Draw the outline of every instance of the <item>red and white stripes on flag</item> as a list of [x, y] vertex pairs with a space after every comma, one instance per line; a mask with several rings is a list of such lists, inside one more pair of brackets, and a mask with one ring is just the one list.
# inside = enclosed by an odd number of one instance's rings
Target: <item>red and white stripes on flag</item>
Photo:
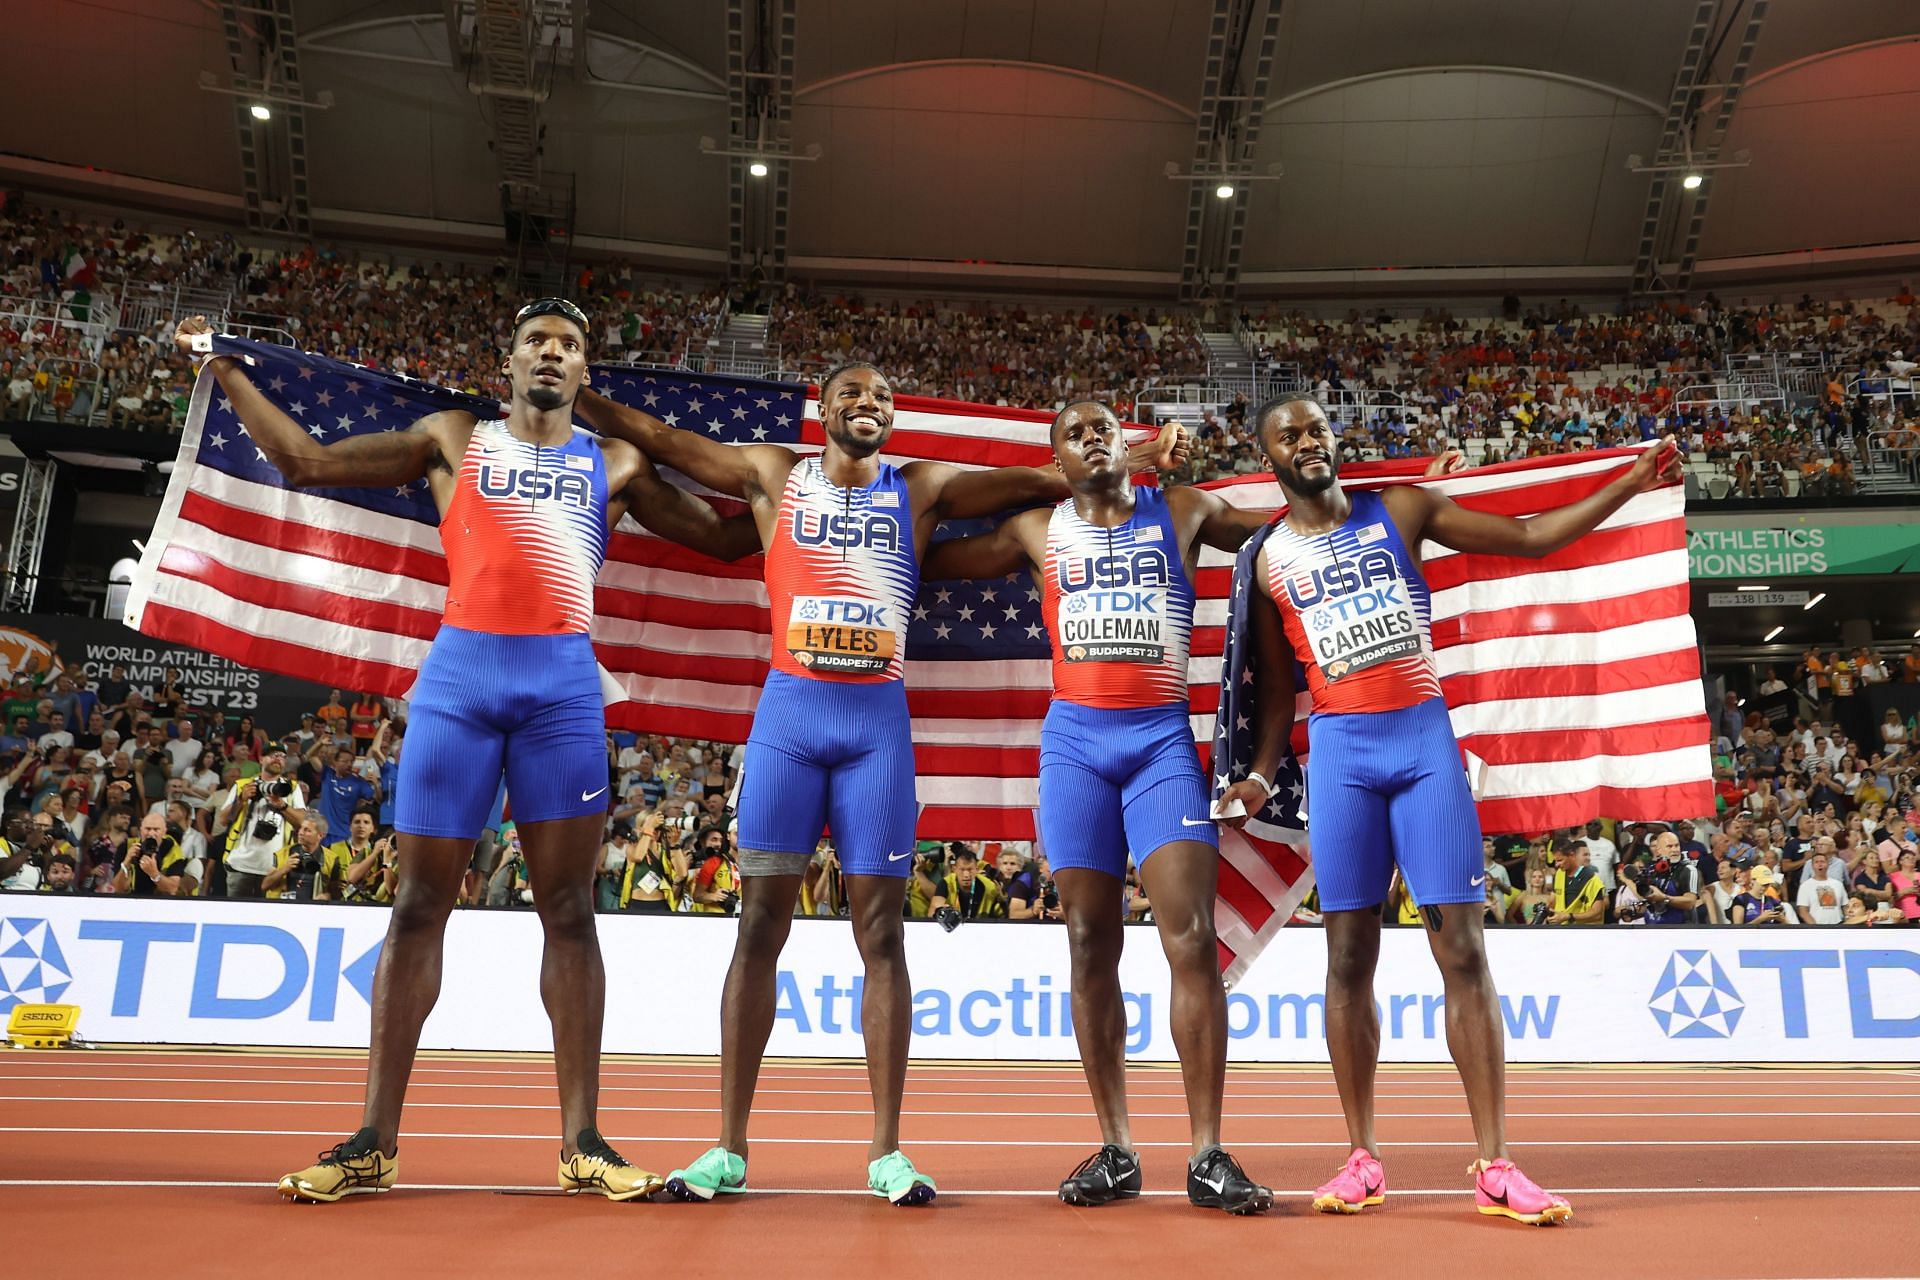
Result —
[[[1710, 737], [1697, 636], [1690, 616], [1683, 489], [1676, 485], [1637, 495], [1593, 531], [1557, 553], [1535, 560], [1458, 553], [1426, 541], [1418, 548], [1432, 595], [1433, 642], [1444, 695], [1474, 782], [1482, 829], [1491, 832], [1529, 832], [1572, 826], [1594, 817], [1666, 820], [1712, 813]], [[1362, 479], [1343, 481], [1349, 488], [1378, 488], [1394, 483], [1428, 484], [1467, 508], [1519, 518], [1579, 501], [1633, 464], [1639, 450], [1615, 450], [1512, 462], [1430, 480]], [[1226, 494], [1236, 505], [1263, 509], [1279, 499], [1278, 485], [1269, 477], [1231, 483]]]

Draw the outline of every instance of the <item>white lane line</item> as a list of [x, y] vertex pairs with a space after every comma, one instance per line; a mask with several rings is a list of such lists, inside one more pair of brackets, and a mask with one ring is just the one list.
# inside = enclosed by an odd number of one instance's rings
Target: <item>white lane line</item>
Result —
[[[48, 1094], [44, 1095], [0, 1095], [0, 1102], [153, 1105], [360, 1107], [359, 1099], [258, 1098], [252, 1099], [152, 1096], [84, 1096]], [[1768, 1118], [1875, 1118], [1920, 1116], [1920, 1110], [1879, 1109], [1871, 1111], [1795, 1110], [1768, 1109]], [[420, 1108], [487, 1111], [549, 1111], [551, 1103], [410, 1101], [408, 1105]], [[1693, 1109], [1673, 1111], [1635, 1110], [1632, 1118], [1699, 1119], [1752, 1119], [1751, 1110], [1712, 1111]], [[1624, 1117], [1609, 1114], [1569, 1115], [1563, 1110], [1540, 1112], [1508, 1110], [1508, 1118], [1616, 1122]], [[1022, 1118], [1036, 1114], [1031, 1110], [1007, 1111], [968, 1109], [957, 1111], [907, 1111], [907, 1115]], [[1339, 1111], [1281, 1111], [1234, 1114], [1273, 1119], [1342, 1119]], [[1378, 1112], [1381, 1119], [1465, 1119], [1464, 1111], [1458, 1109], [1439, 1112]], [[602, 1105], [602, 1112], [671, 1113], [686, 1111], [686, 1107]], [[807, 1115], [857, 1115], [871, 1112], [806, 1108], [783, 1113]], [[773, 1110], [756, 1108], [756, 1113], [773, 1114]]]
[[[1819, 1185], [1769, 1185], [1761, 1186], [1610, 1187], [1565, 1187], [1560, 1194], [1591, 1196], [1686, 1196], [1764, 1194], [1900, 1194], [1920, 1192], [1920, 1186], [1882, 1185], [1835, 1186]], [[275, 1185], [271, 1182], [204, 1180], [86, 1180], [0, 1179], [0, 1187], [49, 1188], [53, 1187], [187, 1189], [234, 1188], [270, 1191]], [[551, 1185], [542, 1184], [405, 1183], [399, 1190], [514, 1192], [552, 1192]], [[941, 1190], [940, 1197], [976, 1197], [1057, 1198], [1057, 1189]], [[753, 1195], [793, 1195], [870, 1198], [872, 1193], [865, 1189], [787, 1188], [752, 1187]], [[1451, 1188], [1392, 1189], [1391, 1197], [1456, 1197], [1474, 1194], [1471, 1189]], [[1179, 1197], [1186, 1192], [1174, 1190], [1146, 1190], [1142, 1194], [1149, 1197]], [[1313, 1192], [1279, 1193], [1308, 1198]]]
[[[1510, 1063], [1508, 1073], [1524, 1083], [1529, 1077], [1562, 1076], [1590, 1084], [1627, 1084], [1666, 1079], [1692, 1081], [1707, 1077], [1762, 1077], [1776, 1081], [1802, 1076], [1858, 1078], [1881, 1074], [1920, 1078], [1920, 1073], [1889, 1064], [1852, 1067], [1802, 1067], [1789, 1064], [1701, 1064], [1642, 1068]], [[210, 1049], [205, 1051], [51, 1050], [34, 1052], [34, 1060], [53, 1059], [106, 1066], [183, 1065], [216, 1059], [231, 1069], [269, 1071], [288, 1069], [349, 1072], [364, 1071], [364, 1050], [327, 1058], [290, 1052], [267, 1055]], [[1079, 1077], [1079, 1063], [1065, 1060], [1056, 1070], [1027, 1062], [1005, 1064], [983, 1063], [976, 1069], [952, 1064], [910, 1065], [910, 1078], [933, 1081], [926, 1071], [963, 1071], [950, 1082], [1052, 1083]], [[1332, 1076], [1326, 1063], [1293, 1065], [1229, 1064], [1229, 1081], [1282, 1081], [1294, 1075], [1328, 1082]], [[451, 1074], [552, 1075], [550, 1064], [535, 1068], [456, 1065], [464, 1061], [497, 1062], [498, 1058], [434, 1058], [421, 1058], [416, 1072], [443, 1071]], [[866, 1079], [864, 1068], [841, 1062], [811, 1064], [769, 1061], [766, 1073], [796, 1072], [796, 1079]], [[703, 1060], [651, 1068], [620, 1061], [610, 1062], [604, 1072], [640, 1078], [684, 1078], [688, 1072], [718, 1072], [717, 1061]], [[1450, 1063], [1382, 1064], [1383, 1083], [1394, 1083], [1393, 1076], [1454, 1075]], [[1150, 1077], [1174, 1077], [1175, 1064], [1133, 1063], [1128, 1071]], [[1044, 1071], [1032, 1079], [1007, 1075], [1012, 1071]], [[183, 1064], [155, 1062], [170, 1056], [190, 1059]], [[527, 1054], [526, 1059], [546, 1063], [549, 1055]], [[287, 1062], [261, 1062], [263, 1055]]]
[[[1673, 1147], [1920, 1146], [1920, 1140], [1894, 1139], [1672, 1139], [1562, 1139], [1510, 1140], [1508, 1146], [1532, 1147], [1659, 1148]], [[289, 1130], [138, 1127], [30, 1126], [0, 1126], [0, 1133], [71, 1135], [75, 1134], [323, 1138], [339, 1135], [333, 1130]], [[403, 1140], [453, 1140], [554, 1142], [554, 1134], [433, 1132], [404, 1131]], [[1341, 1148], [1345, 1140], [1306, 1141], [1292, 1140], [1234, 1140], [1231, 1148], [1330, 1150]], [[754, 1144], [801, 1146], [866, 1146], [868, 1138], [803, 1138], [755, 1136]], [[612, 1143], [669, 1143], [693, 1146], [709, 1142], [709, 1138], [610, 1133], [605, 1136]], [[1003, 1138], [984, 1139], [913, 1139], [905, 1144], [920, 1147], [1003, 1147], [1009, 1145]], [[1471, 1149], [1475, 1143], [1464, 1139], [1456, 1141], [1407, 1141], [1382, 1144], [1388, 1152], [1401, 1148]], [[1090, 1140], [1023, 1140], [1017, 1145], [1085, 1149]], [[1136, 1147], [1188, 1149], [1191, 1144], [1186, 1140], [1136, 1141]]]
[[[361, 1088], [363, 1079], [306, 1081], [225, 1076], [103, 1075], [15, 1073], [0, 1075], [0, 1084], [9, 1081], [118, 1083], [223, 1084], [250, 1086], [289, 1086], [331, 1088]], [[549, 1093], [556, 1087], [551, 1079], [537, 1083], [477, 1083], [448, 1081], [416, 1080], [409, 1084], [409, 1092], [420, 1089], [491, 1090]], [[1508, 1090], [1507, 1100], [1618, 1099], [1618, 1092], [1527, 1091]], [[974, 1094], [916, 1089], [909, 1080], [910, 1093], [937, 1093], [951, 1096], [1012, 1097], [1085, 1097], [1085, 1086], [1076, 1080], [1075, 1088], [1055, 1094], [1019, 1093], [996, 1089]], [[700, 1086], [617, 1085], [602, 1077], [601, 1093], [716, 1092], [716, 1087]], [[1295, 1101], [1336, 1097], [1329, 1087], [1318, 1091], [1300, 1090], [1260, 1094], [1229, 1091], [1229, 1099], [1245, 1100], [1274, 1097]], [[1732, 1091], [1716, 1089], [1714, 1099], [1805, 1099], [1805, 1091]], [[1461, 1098], [1461, 1091], [1457, 1088], [1430, 1092], [1380, 1091], [1379, 1100]], [[1891, 1091], [1847, 1091], [1847, 1098], [1920, 1098], [1914, 1089]], [[1184, 1090], [1146, 1091], [1129, 1086], [1131, 1098], [1184, 1097]], [[811, 1096], [868, 1096], [865, 1090], [806, 1091]], [[792, 1092], [761, 1088], [760, 1093]], [[972, 1114], [1027, 1114], [982, 1112]]]

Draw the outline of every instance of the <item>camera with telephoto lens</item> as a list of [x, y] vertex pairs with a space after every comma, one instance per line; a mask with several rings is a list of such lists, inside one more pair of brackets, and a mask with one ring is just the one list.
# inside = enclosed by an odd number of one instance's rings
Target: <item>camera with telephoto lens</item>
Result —
[[144, 856], [157, 856], [159, 849], [159, 843], [156, 839], [149, 837], [141, 840], [139, 847], [140, 853]]
[[1060, 899], [1058, 889], [1052, 882], [1048, 882], [1042, 896], [1043, 907], [1048, 910], [1058, 910], [1060, 906]]
[[1531, 909], [1527, 923], [1531, 926], [1536, 925], [1545, 925], [1551, 912], [1547, 903], [1537, 903]]
[[293, 792], [293, 783], [283, 778], [264, 783], [263, 792], [268, 798], [277, 799], [285, 799], [291, 796]]

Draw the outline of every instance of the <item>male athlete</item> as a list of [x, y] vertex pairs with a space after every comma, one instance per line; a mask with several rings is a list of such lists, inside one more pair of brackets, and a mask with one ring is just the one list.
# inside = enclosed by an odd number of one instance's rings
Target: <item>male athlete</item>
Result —
[[1074, 1028], [1105, 1144], [1060, 1184], [1059, 1196], [1070, 1205], [1098, 1205], [1141, 1194], [1141, 1167], [1130, 1138], [1125, 1087], [1125, 1020], [1118, 971], [1122, 947], [1122, 886], [1131, 849], [1157, 923], [1173, 977], [1172, 1027], [1183, 1070], [1193, 1144], [1186, 1187], [1192, 1204], [1245, 1214], [1269, 1209], [1273, 1193], [1250, 1179], [1219, 1143], [1228, 1027], [1213, 923], [1219, 841], [1189, 721], [1188, 656], [1194, 605], [1193, 572], [1201, 543], [1235, 551], [1267, 517], [1234, 509], [1214, 493], [1188, 487], [1135, 488], [1122, 462], [1121, 425], [1108, 407], [1092, 401], [1069, 405], [1052, 424], [1055, 459], [1073, 494], [1055, 507], [1023, 511], [984, 535], [936, 544], [926, 569], [931, 579], [991, 578], [1032, 566], [1042, 584], [1042, 609], [1052, 644], [1053, 698], [1042, 732], [1039, 772], [1039, 825], [1065, 915], [1071, 955]]
[[[1444, 982], [1448, 1045], [1464, 1083], [1480, 1154], [1472, 1166], [1478, 1211], [1533, 1224], [1561, 1223], [1572, 1215], [1566, 1199], [1546, 1193], [1510, 1163], [1504, 1139], [1504, 1036], [1484, 949], [1481, 840], [1476, 811], [1440, 687], [1431, 644], [1429, 594], [1416, 551], [1423, 538], [1469, 554], [1541, 557], [1586, 534], [1639, 493], [1679, 482], [1680, 464], [1670, 439], [1646, 451], [1626, 473], [1582, 500], [1522, 520], [1468, 510], [1426, 487], [1404, 485], [1348, 495], [1338, 483], [1339, 445], [1322, 406], [1309, 395], [1293, 393], [1260, 406], [1255, 427], [1289, 506], [1253, 559], [1252, 620], [1257, 717], [1253, 774], [1227, 789], [1221, 800], [1253, 814], [1266, 804], [1294, 722], [1296, 658], [1305, 668], [1312, 701], [1307, 783], [1314, 865], [1327, 933], [1326, 1034], [1353, 1150], [1343, 1169], [1316, 1192], [1316, 1210], [1350, 1214], [1384, 1202], [1386, 1184], [1374, 1136], [1374, 1083], [1380, 1034], [1372, 996], [1384, 900], [1395, 862], [1421, 911]], [[1374, 608], [1359, 616], [1360, 593]]]
[[[232, 357], [207, 362], [257, 446], [297, 487], [396, 486], [425, 477], [439, 511], [449, 579], [444, 616], [413, 693], [395, 824], [406, 843], [388, 932], [376, 973], [364, 1126], [309, 1167], [281, 1178], [279, 1192], [298, 1201], [327, 1202], [394, 1186], [401, 1105], [423, 1025], [439, 993], [445, 925], [504, 772], [526, 854], [545, 939], [540, 988], [553, 1028], [563, 1132], [558, 1184], [624, 1201], [659, 1190], [660, 1177], [631, 1166], [600, 1137], [595, 1126], [605, 978], [594, 922], [593, 884], [607, 808], [604, 708], [590, 635], [594, 585], [611, 529], [628, 510], [653, 532], [729, 560], [754, 550], [753, 530], [745, 521], [723, 522], [711, 507], [664, 482], [631, 444], [597, 439], [572, 425], [573, 400], [587, 379], [588, 320], [570, 301], [544, 298], [520, 310], [502, 372], [512, 390], [508, 416], [484, 423], [465, 411], [432, 413], [405, 430], [360, 435], [323, 446], [266, 398]], [[209, 326], [199, 316], [180, 325], [175, 341], [186, 351]]]
[[[668, 1192], [690, 1202], [745, 1190], [748, 1117], [775, 1010], [777, 967], [804, 877], [826, 823], [846, 877], [850, 913], [865, 972], [862, 1017], [874, 1111], [867, 1187], [896, 1205], [926, 1204], [936, 1185], [899, 1150], [899, 1117], [907, 1063], [911, 993], [903, 951], [903, 908], [917, 816], [914, 762], [903, 676], [905, 638], [928, 539], [936, 523], [1062, 497], [1066, 488], [1056, 471], [1025, 467], [971, 472], [923, 459], [897, 467], [878, 459], [893, 430], [892, 386], [876, 367], [856, 361], [828, 374], [818, 401], [827, 444], [821, 456], [805, 458], [780, 445], [726, 445], [589, 393], [579, 403], [584, 419], [711, 489], [747, 500], [766, 549], [766, 581], [772, 618], [772, 665], [750, 732], [738, 813], [742, 900], [740, 925], [722, 999], [722, 1120], [720, 1143], [668, 1178]], [[1158, 461], [1159, 443], [1140, 447], [1139, 459]]]

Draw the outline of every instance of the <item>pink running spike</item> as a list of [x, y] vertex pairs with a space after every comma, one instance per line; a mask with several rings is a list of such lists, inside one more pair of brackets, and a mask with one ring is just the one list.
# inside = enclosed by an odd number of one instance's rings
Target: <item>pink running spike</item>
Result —
[[1338, 1174], [1316, 1190], [1312, 1208], [1324, 1213], [1357, 1214], [1365, 1207], [1383, 1205], [1387, 1187], [1382, 1163], [1363, 1148], [1355, 1148]]
[[1544, 1191], [1507, 1159], [1501, 1158], [1487, 1163], [1484, 1167], [1469, 1167], [1475, 1175], [1476, 1206], [1480, 1214], [1494, 1216], [1502, 1216], [1531, 1225], [1549, 1225], [1567, 1221], [1573, 1216], [1568, 1200]]

